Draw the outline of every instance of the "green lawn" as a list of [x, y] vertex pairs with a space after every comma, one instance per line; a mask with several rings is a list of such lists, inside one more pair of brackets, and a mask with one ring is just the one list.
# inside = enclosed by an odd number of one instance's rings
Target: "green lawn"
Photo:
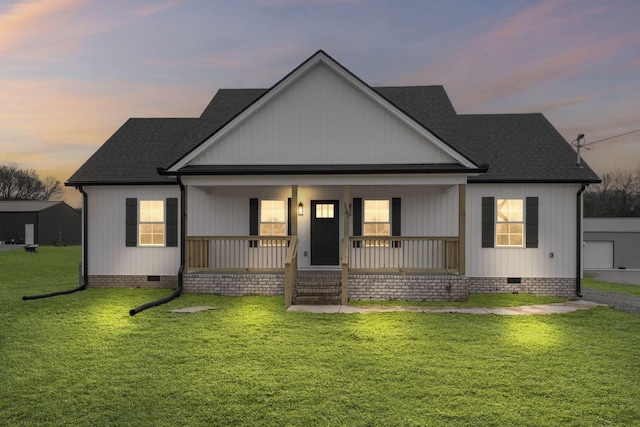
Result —
[[[37, 255], [19, 251], [0, 253], [0, 425], [17, 426], [212, 426], [225, 425], [294, 426], [442, 426], [555, 426], [638, 425], [640, 418], [640, 317], [603, 307], [566, 314], [545, 316], [512, 316], [414, 313], [408, 312], [325, 315], [285, 312], [282, 297], [229, 298], [210, 295], [184, 295], [174, 301], [130, 317], [127, 310], [145, 302], [169, 294], [170, 290], [94, 289], [48, 299], [21, 301], [21, 295], [71, 288], [77, 285], [78, 248], [39, 248]], [[189, 314], [169, 314], [166, 309], [205, 304], [219, 309]]]
[[629, 295], [636, 296], [640, 296], [640, 286], [636, 285], [615, 284], [597, 281], [590, 277], [585, 277], [582, 281], [582, 285], [585, 287], [600, 291], [616, 293]]

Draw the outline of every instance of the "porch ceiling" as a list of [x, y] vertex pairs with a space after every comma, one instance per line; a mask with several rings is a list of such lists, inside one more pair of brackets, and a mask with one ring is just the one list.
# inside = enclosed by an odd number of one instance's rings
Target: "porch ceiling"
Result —
[[378, 174], [459, 174], [477, 175], [487, 171], [487, 167], [475, 168], [468, 168], [456, 163], [433, 163], [431, 164], [301, 164], [287, 165], [271, 164], [257, 165], [253, 164], [241, 165], [189, 165], [179, 170], [178, 174], [183, 176], [222, 175], [234, 176], [243, 175], [251, 176], [260, 175], [314, 175], [337, 174], [345, 175]]
[[[359, 188], [368, 188], [375, 187], [379, 189], [382, 188], [404, 188], [408, 185], [380, 185], [362, 184], [358, 185], [344, 184], [336, 185], [338, 184], [316, 184], [314, 185], [298, 185], [298, 188], [309, 188], [313, 187], [318, 188], [334, 188], [342, 191], [345, 185], [355, 190]], [[440, 184], [434, 183], [432, 184], [416, 184], [411, 186], [420, 187], [421, 194], [438, 194], [456, 189], [458, 184]], [[233, 187], [237, 187], [240, 185], [224, 185], [212, 182], [208, 184], [200, 183], [185, 182], [186, 185], [190, 187], [195, 188], [206, 193], [212, 192], [214, 188]], [[273, 185], [269, 183], [248, 183], [247, 187], [274, 188], [289, 188], [293, 185], [286, 184], [280, 185]]]
[[297, 185], [302, 186], [323, 186], [334, 187], [353, 186], [433, 186], [448, 188], [460, 184], [466, 184], [468, 175], [460, 174], [445, 174], [441, 175], [427, 174], [416, 174], [412, 175], [402, 174], [377, 175], [373, 174], [361, 175], [339, 175], [288, 175], [228, 176], [189, 176], [183, 177], [183, 183], [188, 186], [203, 187], [264, 186], [276, 187]]

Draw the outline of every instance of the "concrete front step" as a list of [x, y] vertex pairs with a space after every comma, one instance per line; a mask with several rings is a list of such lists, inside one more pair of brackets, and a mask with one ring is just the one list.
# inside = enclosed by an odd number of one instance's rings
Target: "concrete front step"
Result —
[[328, 286], [324, 287], [320, 286], [302, 286], [296, 285], [295, 290], [297, 294], [309, 295], [310, 294], [340, 294], [341, 290], [341, 286]]
[[340, 296], [308, 296], [297, 296], [293, 298], [293, 304], [298, 305], [337, 305], [341, 304], [341, 300]]
[[318, 273], [303, 273], [297, 275], [293, 296], [293, 303], [300, 305], [316, 305], [341, 304], [341, 275], [333, 272], [320, 272]]

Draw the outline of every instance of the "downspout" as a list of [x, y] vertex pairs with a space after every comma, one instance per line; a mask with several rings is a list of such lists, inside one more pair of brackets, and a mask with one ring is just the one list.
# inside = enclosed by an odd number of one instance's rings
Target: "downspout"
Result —
[[82, 220], [83, 222], [83, 240], [82, 244], [83, 248], [83, 260], [82, 264], [83, 272], [83, 278], [82, 283], [77, 288], [61, 291], [57, 291], [45, 294], [26, 296], [21, 297], [24, 300], [31, 300], [51, 297], [61, 295], [70, 294], [79, 291], [85, 290], [88, 284], [88, 209], [88, 196], [81, 186], [75, 188], [77, 188], [83, 196]]
[[180, 208], [181, 213], [180, 226], [180, 266], [178, 272], [178, 281], [177, 286], [173, 293], [167, 297], [146, 303], [128, 311], [131, 317], [138, 313], [147, 309], [153, 307], [166, 303], [181, 295], [183, 287], [183, 274], [186, 256], [185, 251], [185, 225], [186, 211], [185, 188], [179, 175], [177, 179], [180, 190], [181, 199]]
[[576, 206], [576, 213], [577, 211], [576, 220], [576, 234], [577, 232], [576, 241], [576, 297], [582, 297], [581, 292], [581, 281], [582, 267], [581, 263], [582, 243], [582, 201], [581, 197], [586, 188], [586, 184], [582, 184], [580, 188], [577, 193]]

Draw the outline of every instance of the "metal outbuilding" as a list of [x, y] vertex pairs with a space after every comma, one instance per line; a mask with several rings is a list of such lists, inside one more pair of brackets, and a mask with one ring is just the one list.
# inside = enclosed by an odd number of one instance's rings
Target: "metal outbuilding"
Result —
[[640, 269], [640, 218], [635, 217], [615, 218], [584, 218], [584, 269]]
[[0, 201], [0, 243], [4, 244], [75, 245], [81, 245], [81, 213], [62, 201]]

